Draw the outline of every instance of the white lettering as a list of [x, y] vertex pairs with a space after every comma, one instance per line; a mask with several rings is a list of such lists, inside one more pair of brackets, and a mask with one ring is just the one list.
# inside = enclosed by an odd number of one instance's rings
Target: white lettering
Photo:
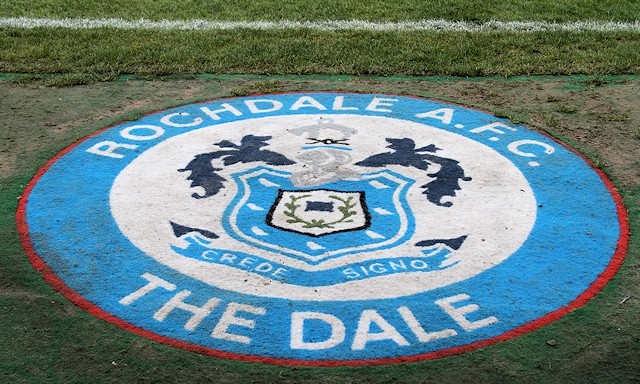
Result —
[[399, 270], [424, 270], [430, 267], [427, 262], [421, 259], [414, 259], [407, 262], [403, 259], [398, 259], [396, 260], [389, 260], [382, 262], [376, 262], [358, 266], [359, 267], [350, 267], [341, 270], [342, 274], [348, 279], [356, 279], [376, 274], [381, 274], [392, 273]]
[[272, 274], [273, 277], [280, 278], [284, 278], [287, 276], [283, 275], [289, 270], [282, 268], [277, 268]]
[[114, 158], [122, 158], [125, 156], [119, 153], [115, 153], [114, 151], [119, 148], [134, 149], [138, 147], [138, 145], [118, 143], [111, 141], [104, 141], [94, 145], [85, 151], [87, 152], [98, 155]]
[[525, 145], [532, 145], [539, 146], [544, 148], [544, 153], [549, 155], [554, 153], [555, 149], [551, 145], [537, 141], [533, 140], [519, 140], [521, 141], [516, 141], [509, 144], [508, 146], [508, 150], [517, 155], [525, 157], [536, 157], [535, 153], [525, 152], [520, 150], [519, 147]]
[[415, 259], [410, 262], [410, 266], [415, 269], [419, 270], [428, 268], [428, 264], [424, 261], [419, 259]]
[[171, 121], [172, 118], [177, 116], [186, 117], [190, 116], [190, 114], [186, 112], [182, 112], [178, 113], [174, 113], [163, 116], [160, 121], [164, 124], [168, 126], [180, 128], [197, 126], [203, 122], [203, 118], [199, 117], [194, 118], [192, 122], [186, 123], [178, 123]]
[[465, 315], [478, 310], [479, 306], [475, 304], [471, 304], [456, 308], [450, 304], [470, 299], [470, 296], [466, 294], [458, 294], [458, 295], [437, 300], [435, 303], [444, 310], [447, 314], [453, 318], [455, 322], [466, 331], [470, 331], [487, 326], [494, 323], [498, 322], [497, 318], [492, 316], [475, 321], [471, 321], [466, 318]]
[[[281, 109], [283, 105], [280, 101], [267, 99], [258, 99], [254, 100], [249, 100], [245, 101], [246, 106], [249, 108], [250, 112], [255, 114], [258, 113], [264, 113], [273, 112]], [[262, 109], [257, 106], [258, 103], [269, 103], [270, 106]]]
[[236, 303], [230, 303], [225, 310], [221, 318], [215, 327], [211, 335], [213, 337], [220, 339], [247, 344], [251, 343], [251, 339], [247, 336], [229, 333], [228, 330], [231, 325], [235, 325], [253, 329], [255, 326], [255, 320], [235, 316], [237, 312], [245, 312], [257, 315], [262, 315], [266, 314], [266, 309], [261, 307], [257, 307], [249, 305]]
[[138, 299], [158, 288], [164, 288], [165, 290], [172, 291], [176, 289], [175, 285], [156, 276], [149, 273], [145, 273], [140, 276], [149, 282], [148, 284], [144, 286], [130, 294], [118, 301], [123, 305], [128, 305], [132, 303]]
[[237, 256], [232, 254], [226, 253], [224, 253], [220, 259], [221, 262], [228, 262], [231, 264], [233, 264], [234, 263]]
[[397, 102], [398, 100], [399, 99], [384, 98], [374, 97], [374, 98], [370, 103], [365, 109], [368, 111], [381, 112], [392, 112], [392, 110], [390, 109], [384, 108], [380, 108], [378, 107], [386, 106], [390, 107], [393, 106], [392, 102]]
[[378, 273], [378, 274], [387, 272], [387, 269], [380, 263], [372, 263], [369, 267], [373, 273]]
[[244, 257], [240, 262], [239, 265], [247, 268], [251, 266], [256, 260], [255, 258], [248, 257]]
[[354, 110], [358, 110], [358, 108], [356, 107], [345, 107], [344, 104], [344, 96], [337, 96], [334, 100], [333, 106], [332, 109], [335, 110], [339, 111]]
[[418, 321], [415, 316], [409, 308], [405, 306], [402, 306], [397, 309], [400, 314], [405, 322], [416, 336], [420, 342], [428, 342], [443, 338], [454, 336], [458, 333], [452, 329], [445, 329], [440, 331], [427, 333], [422, 326]]
[[206, 250], [208, 251], [204, 251], [201, 255], [202, 258], [206, 260], [214, 260], [219, 256], [218, 252], [211, 250]]
[[301, 108], [309, 108], [309, 107], [318, 109], [319, 110], [326, 110], [326, 107], [325, 107], [316, 100], [313, 98], [309, 96], [302, 96], [294, 103], [290, 109], [293, 110], [297, 110]]
[[241, 267], [246, 270], [257, 272], [265, 275], [269, 275], [272, 277], [281, 279], [286, 277], [285, 275], [288, 270], [281, 267], [276, 268], [274, 265], [266, 261], [260, 262], [257, 258], [248, 257], [240, 258], [236, 255], [229, 253], [225, 253], [221, 255], [217, 252], [212, 250], [207, 250], [201, 253], [200, 257], [205, 260], [217, 262], [229, 265], [235, 265]]
[[[292, 312], [290, 347], [293, 349], [297, 349], [318, 350], [332, 348], [343, 342], [345, 338], [345, 327], [342, 321], [335, 316], [329, 314], [318, 312]], [[331, 329], [330, 336], [324, 340], [320, 340], [304, 341], [304, 325], [306, 320], [312, 320], [321, 321], [329, 325]]]
[[399, 268], [400, 268], [406, 271], [407, 267], [404, 262], [405, 261], [401, 259], [396, 263], [395, 261], [391, 261], [390, 260], [389, 265], [394, 271], [398, 269]]
[[220, 116], [217, 115], [224, 112], [229, 112], [236, 116], [240, 116], [243, 114], [238, 109], [227, 103], [221, 104], [222, 109], [212, 110], [207, 107], [201, 107], [200, 110], [212, 119], [215, 120], [221, 120]]
[[[143, 141], [155, 139], [163, 135], [165, 131], [163, 128], [157, 126], [151, 125], [135, 125], [126, 128], [119, 132], [123, 138], [136, 141]], [[135, 130], [151, 130], [153, 133], [149, 135], [141, 135], [131, 133]]]
[[359, 273], [353, 270], [353, 268], [347, 268], [342, 271], [345, 276], [350, 279], [358, 278], [360, 275]]
[[[401, 346], [408, 346], [409, 342], [389, 323], [375, 310], [364, 310], [360, 317], [351, 349], [354, 350], [361, 350], [365, 348], [367, 343], [371, 341], [390, 340]], [[371, 333], [370, 331], [371, 323], [375, 323], [383, 332]]]
[[450, 108], [444, 108], [426, 112], [414, 115], [419, 118], [431, 118], [439, 120], [444, 124], [450, 124], [453, 117], [454, 109]]
[[478, 133], [486, 131], [489, 131], [500, 134], [504, 134], [505, 132], [496, 128], [501, 128], [506, 129], [512, 131], [517, 131], [517, 129], [510, 126], [506, 124], [499, 122], [496, 122], [476, 128], [470, 130], [470, 132], [474, 133]]
[[254, 270], [258, 272], [264, 273], [269, 272], [273, 269], [273, 266], [271, 264], [264, 262], [256, 266]]
[[214, 298], [210, 299], [201, 307], [186, 303], [182, 301], [192, 293], [186, 289], [178, 293], [162, 306], [153, 316], [155, 320], [160, 322], [164, 321], [169, 314], [176, 308], [192, 313], [193, 315], [186, 323], [184, 327], [185, 330], [192, 330], [200, 324], [204, 318], [210, 314], [217, 306], [220, 302], [220, 299]]

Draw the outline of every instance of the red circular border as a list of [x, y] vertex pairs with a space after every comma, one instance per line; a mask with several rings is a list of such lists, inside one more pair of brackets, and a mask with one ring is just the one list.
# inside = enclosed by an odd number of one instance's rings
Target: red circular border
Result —
[[[481, 348], [533, 331], [558, 319], [572, 311], [583, 306], [599, 292], [617, 272], [625, 259], [628, 250], [629, 236], [628, 216], [622, 198], [604, 172], [594, 166], [591, 160], [559, 140], [544, 132], [527, 127], [550, 138], [581, 158], [598, 174], [613, 198], [617, 209], [620, 233], [616, 249], [608, 265], [593, 283], [575, 299], [567, 305], [537, 319], [500, 335], [465, 345], [417, 355], [375, 359], [349, 360], [302, 360], [266, 357], [221, 351], [159, 335], [129, 323], [103, 310], [68, 287], [47, 265], [34, 249], [30, 238], [28, 225], [26, 221], [26, 206], [30, 195], [37, 182], [56, 161], [85, 141], [122, 123], [118, 123], [99, 130], [81, 139], [65, 148], [38, 170], [25, 189], [20, 199], [16, 214], [16, 222], [21, 244], [34, 268], [42, 274], [44, 278], [52, 287], [79, 307], [96, 317], [111, 323], [125, 330], [158, 342], [197, 353], [221, 358], [251, 362], [259, 362], [276, 365], [325, 367], [382, 365], [424, 361], [451, 356]], [[356, 94], [371, 94], [366, 92], [310, 91], [298, 91], [267, 94], [257, 94], [245, 96], [260, 96], [280, 94], [311, 93]], [[442, 102], [441, 100], [408, 95], [383, 94], [392, 96], [405, 97]], [[213, 101], [234, 99], [239, 97], [227, 97], [186, 104], [190, 105]], [[464, 108], [477, 110], [484, 113], [492, 113], [475, 108], [448, 102], [443, 102]], [[151, 111], [146, 116], [159, 113], [172, 108]]]

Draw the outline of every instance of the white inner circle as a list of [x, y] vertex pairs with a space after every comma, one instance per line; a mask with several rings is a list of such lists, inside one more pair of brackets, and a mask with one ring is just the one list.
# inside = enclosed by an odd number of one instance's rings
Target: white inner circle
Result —
[[[528, 237], [536, 218], [536, 201], [530, 185], [516, 166], [490, 147], [460, 135], [418, 123], [386, 117], [354, 115], [284, 115], [244, 120], [201, 128], [165, 140], [141, 154], [118, 175], [111, 190], [110, 203], [113, 217], [124, 235], [139, 249], [159, 262], [181, 273], [216, 287], [245, 294], [299, 300], [357, 300], [400, 297], [430, 290], [470, 278], [502, 262], [518, 249]], [[456, 160], [472, 181], [460, 181], [461, 188], [455, 197], [445, 197], [444, 201], [452, 201], [452, 207], [438, 206], [428, 201], [420, 187], [433, 179], [427, 175], [434, 172], [392, 164], [386, 168], [416, 181], [407, 193], [407, 202], [415, 218], [415, 232], [407, 242], [390, 249], [359, 253], [331, 259], [314, 266], [272, 251], [257, 248], [239, 241], [226, 234], [221, 222], [223, 212], [239, 190], [230, 175], [265, 163], [235, 164], [219, 172], [226, 180], [222, 190], [212, 198], [194, 199], [191, 194], [204, 192], [200, 187], [191, 187], [187, 172], [180, 172], [196, 155], [221, 150], [215, 144], [225, 140], [238, 144], [245, 135], [272, 136], [266, 149], [280, 153], [295, 161], [303, 152], [302, 147], [309, 143], [308, 137], [289, 131], [296, 128], [318, 124], [321, 118], [358, 131], [349, 138], [350, 167], [359, 174], [376, 170], [352, 165], [372, 155], [391, 151], [385, 138], [411, 138], [418, 148], [433, 144], [440, 149], [435, 155]], [[184, 257], [170, 248], [183, 242], [175, 237], [169, 221], [217, 233], [216, 247], [260, 256], [275, 262], [310, 271], [346, 267], [351, 263], [415, 254], [415, 242], [427, 239], [449, 239], [468, 235], [461, 248], [453, 253], [449, 262], [456, 265], [441, 270], [403, 272], [325, 286], [306, 287], [273, 279], [235, 267]], [[273, 168], [293, 173], [305, 170], [301, 161], [295, 164]]]

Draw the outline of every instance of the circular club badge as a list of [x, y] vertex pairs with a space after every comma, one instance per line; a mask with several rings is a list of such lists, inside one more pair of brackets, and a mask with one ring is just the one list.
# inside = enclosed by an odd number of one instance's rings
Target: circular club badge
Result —
[[549, 137], [479, 111], [436, 101], [402, 96], [340, 93], [293, 93], [218, 100], [166, 110], [102, 130], [63, 151], [37, 174], [19, 203], [18, 222], [25, 248], [33, 263], [53, 286], [84, 309], [125, 329], [157, 341], [218, 357], [292, 365], [338, 365], [379, 364], [430, 359], [471, 350], [535, 329], [586, 303], [614, 274], [627, 251], [627, 221], [621, 200], [606, 177], [580, 156]]

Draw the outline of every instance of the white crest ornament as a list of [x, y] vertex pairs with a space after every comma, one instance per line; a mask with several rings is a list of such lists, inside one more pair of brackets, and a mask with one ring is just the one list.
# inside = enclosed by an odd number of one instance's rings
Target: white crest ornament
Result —
[[615, 273], [627, 252], [628, 228], [624, 206], [608, 179], [579, 155], [545, 135], [476, 110], [437, 101], [389, 95], [322, 93], [297, 93], [226, 99], [178, 107], [108, 128], [68, 148], [42, 168], [26, 189], [17, 214], [23, 244], [33, 264], [66, 296], [95, 315], [151, 339], [213, 356], [288, 365], [347, 365], [380, 364], [437, 358], [484, 346], [533, 330], [585, 304]]

